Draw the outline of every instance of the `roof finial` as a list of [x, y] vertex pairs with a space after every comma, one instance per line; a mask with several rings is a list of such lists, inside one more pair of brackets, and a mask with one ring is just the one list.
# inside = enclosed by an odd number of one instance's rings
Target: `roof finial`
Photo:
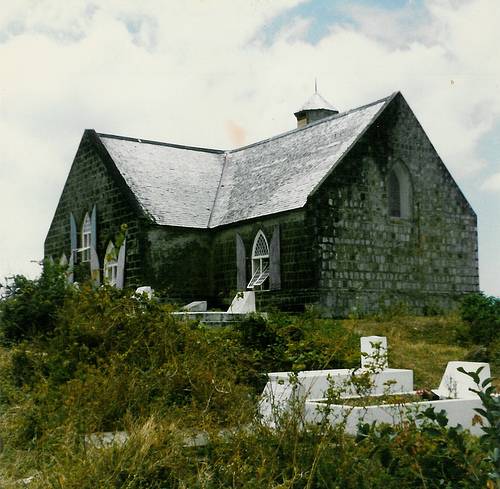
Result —
[[317, 88], [317, 79], [315, 76], [315, 93], [317, 94], [318, 93]]

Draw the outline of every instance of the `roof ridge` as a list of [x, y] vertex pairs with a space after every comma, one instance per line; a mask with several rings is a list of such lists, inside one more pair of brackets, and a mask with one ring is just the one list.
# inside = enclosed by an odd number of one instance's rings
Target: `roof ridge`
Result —
[[226, 153], [233, 153], [275, 140], [300, 131], [304, 131], [310, 128], [334, 119], [338, 119], [357, 111], [362, 110], [382, 102], [387, 102], [399, 92], [394, 92], [387, 96], [375, 101], [349, 110], [341, 113], [326, 117], [308, 124], [303, 127], [290, 130], [263, 140], [258, 141], [245, 146], [226, 151]]
[[223, 162], [219, 179], [218, 185], [216, 190], [209, 217], [207, 223], [207, 228], [210, 228], [211, 226], [212, 217], [215, 209], [222, 184], [223, 177], [224, 175], [224, 171], [226, 167], [228, 153], [226, 151], [223, 155]]
[[204, 152], [219, 154], [223, 154], [227, 151], [216, 149], [185, 145], [177, 144], [145, 139], [104, 133], [96, 132], [97, 136], [106, 138], [122, 140], [147, 144], [172, 147], [182, 149]]
[[181, 149], [219, 154], [224, 154], [233, 153], [278, 139], [297, 132], [306, 130], [317, 125], [336, 119], [343, 117], [352, 113], [389, 100], [398, 92], [393, 92], [392, 94], [367, 104], [336, 114], [329, 116], [317, 121], [312, 122], [301, 128], [296, 128], [268, 138], [240, 147], [228, 150], [224, 150], [164, 142], [105, 133], [96, 132], [97, 137], [102, 137], [140, 143], [171, 147]]

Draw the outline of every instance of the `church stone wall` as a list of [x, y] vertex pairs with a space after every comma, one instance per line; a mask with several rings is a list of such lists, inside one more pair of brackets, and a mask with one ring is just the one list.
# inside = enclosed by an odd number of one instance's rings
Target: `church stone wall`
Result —
[[232, 226], [213, 230], [212, 246], [213, 288], [216, 295], [215, 299], [226, 305], [232, 298], [237, 291], [236, 282], [236, 233], [240, 234], [245, 245], [247, 283], [251, 277], [251, 259], [253, 242], [258, 231], [263, 230], [269, 243], [276, 225], [280, 227], [280, 251], [281, 289], [273, 291], [269, 290], [256, 291], [257, 309], [264, 310], [275, 307], [283, 310], [298, 311], [303, 310], [306, 304], [316, 303], [318, 299], [317, 281], [318, 277], [312, 245], [312, 231], [308, 226], [304, 210], [273, 216]]
[[[402, 98], [387, 109], [380, 124], [371, 128], [356, 147], [325, 182], [309, 204], [312, 225], [316, 228], [316, 249], [320, 272], [321, 306], [325, 314], [340, 315], [374, 312], [385, 306], [404, 303], [413, 311], [422, 313], [452, 308], [461, 294], [478, 290], [477, 238], [476, 216], [447, 171], [415, 118]], [[387, 178], [390, 167], [399, 160], [409, 169], [413, 189], [411, 201], [411, 216], [407, 219], [390, 217], [388, 211]]]
[[183, 304], [195, 300], [205, 300], [212, 296], [212, 290], [209, 272], [211, 251], [209, 232], [204, 229], [200, 230], [161, 226], [152, 226], [148, 229], [144, 255], [145, 283], [153, 287], [157, 293], [167, 301]]
[[[145, 219], [141, 217], [127, 198], [124, 190], [111, 175], [102, 158], [89, 136], [85, 134], [77, 152], [45, 241], [44, 250], [44, 256], [53, 258], [57, 263], [64, 252], [68, 260], [71, 252], [70, 235], [70, 213], [72, 212], [76, 221], [79, 239], [84, 217], [86, 212], [91, 213], [95, 204], [97, 211], [97, 251], [102, 269], [107, 245], [110, 240], [114, 240], [120, 230], [121, 224], [128, 224], [126, 252], [126, 261], [125, 286], [131, 286], [142, 285], [141, 254], [141, 246]], [[76, 276], [76, 281], [87, 278]]]

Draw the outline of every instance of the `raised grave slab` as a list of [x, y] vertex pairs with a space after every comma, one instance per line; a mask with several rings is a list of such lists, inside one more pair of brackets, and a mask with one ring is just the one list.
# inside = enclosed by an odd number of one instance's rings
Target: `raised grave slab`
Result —
[[[433, 401], [426, 401], [404, 404], [391, 404], [356, 407], [334, 404], [328, 404], [328, 408], [325, 412], [327, 405], [317, 400], [309, 400], [305, 401], [304, 416], [306, 423], [318, 423], [324, 421], [325, 417], [331, 424], [344, 423], [346, 432], [354, 435], [357, 431], [357, 427], [360, 422], [367, 423], [385, 423], [393, 425], [401, 424], [410, 418], [415, 419], [416, 414], [423, 411], [429, 407], [433, 407], [436, 412], [444, 410], [448, 418], [448, 426], [455, 427], [460, 424], [464, 428], [469, 429], [472, 434], [479, 436], [482, 432], [480, 424], [474, 424], [476, 414], [475, 409], [480, 408], [482, 404], [480, 398], [468, 399], [452, 399]], [[483, 423], [487, 423], [484, 418]]]

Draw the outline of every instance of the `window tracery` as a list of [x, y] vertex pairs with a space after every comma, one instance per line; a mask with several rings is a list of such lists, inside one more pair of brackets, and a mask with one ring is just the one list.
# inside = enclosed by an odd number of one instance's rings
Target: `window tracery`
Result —
[[91, 237], [92, 231], [91, 220], [88, 213], [86, 213], [84, 219], [81, 232], [81, 249], [80, 247], [81, 261], [84, 262], [89, 262], [91, 257]]
[[110, 241], [107, 247], [104, 262], [104, 277], [108, 284], [113, 286], [117, 286], [118, 268], [118, 258], [114, 244]]
[[252, 250], [252, 277], [247, 286], [247, 288], [253, 289], [258, 286], [262, 286], [267, 278], [269, 277], [269, 246], [264, 233], [260, 229], [255, 238]]

